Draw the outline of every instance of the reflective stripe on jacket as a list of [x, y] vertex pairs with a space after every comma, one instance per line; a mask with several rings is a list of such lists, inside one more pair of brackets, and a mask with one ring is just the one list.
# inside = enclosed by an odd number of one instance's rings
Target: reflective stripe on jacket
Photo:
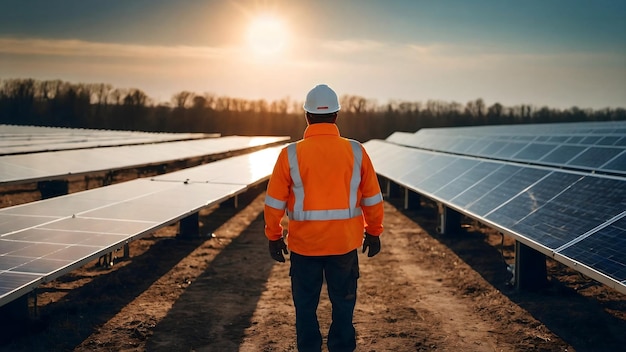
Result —
[[383, 200], [375, 171], [367, 154], [360, 143], [340, 137], [337, 125], [326, 123], [308, 125], [303, 139], [284, 148], [280, 153], [269, 182], [265, 202], [266, 236], [272, 240], [280, 238], [283, 231], [281, 221], [286, 211], [289, 219], [288, 243], [290, 250], [303, 255], [322, 255], [343, 254], [361, 246], [364, 228], [369, 234], [378, 235], [382, 234]]

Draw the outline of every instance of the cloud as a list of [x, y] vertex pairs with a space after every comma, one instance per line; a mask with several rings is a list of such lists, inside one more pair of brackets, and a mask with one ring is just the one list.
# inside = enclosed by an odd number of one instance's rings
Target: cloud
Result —
[[319, 44], [319, 48], [322, 50], [338, 53], [347, 54], [357, 54], [370, 52], [384, 50], [386, 44], [382, 42], [370, 40], [342, 40], [340, 41], [324, 41]]
[[0, 54], [21, 55], [55, 56], [76, 57], [97, 57], [120, 58], [151, 59], [156, 58], [165, 59], [170, 58], [193, 59], [205, 59], [226, 57], [233, 54], [236, 50], [232, 48], [179, 46], [153, 46], [132, 44], [104, 43], [75, 40], [34, 39], [0, 38]]

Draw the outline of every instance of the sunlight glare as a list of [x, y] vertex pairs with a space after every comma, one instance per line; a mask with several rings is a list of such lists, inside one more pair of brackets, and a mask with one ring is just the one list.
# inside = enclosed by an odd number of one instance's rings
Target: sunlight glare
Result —
[[276, 147], [272, 148], [268, 148], [254, 153], [254, 157], [249, 157], [249, 171], [251, 175], [255, 178], [261, 178], [262, 176], [271, 174], [271, 173], [275, 164], [282, 147]]
[[283, 21], [273, 15], [265, 14], [252, 19], [247, 32], [247, 38], [248, 44], [253, 52], [254, 53], [261, 56], [271, 56], [279, 53], [286, 47], [289, 37], [287, 28]]

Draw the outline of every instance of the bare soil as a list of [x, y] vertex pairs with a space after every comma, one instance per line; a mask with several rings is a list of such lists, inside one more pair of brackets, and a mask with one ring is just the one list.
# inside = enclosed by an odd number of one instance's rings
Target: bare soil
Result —
[[[288, 275], [289, 263], [276, 263], [269, 256], [263, 230], [263, 185], [241, 196], [238, 209], [230, 203], [203, 210], [200, 214], [202, 236], [195, 239], [176, 238], [177, 226], [171, 226], [131, 243], [129, 258], [118, 257], [112, 267], [103, 267], [95, 261], [37, 289], [36, 311], [25, 325], [2, 320], [3, 328], [0, 334], [0, 351], [295, 351], [294, 313]], [[470, 221], [457, 234], [436, 235], [436, 207], [425, 201], [419, 210], [403, 211], [395, 199], [385, 202], [385, 226], [380, 254], [372, 258], [359, 253], [361, 275], [354, 321], [357, 332], [357, 351], [626, 351], [626, 296], [548, 259], [550, 287], [536, 292], [520, 292], [510, 286], [507, 264], [513, 262], [513, 240]], [[330, 304], [323, 293], [318, 312], [323, 335], [327, 332], [330, 322]], [[6, 200], [14, 194], [4, 193], [3, 206], [21, 202]]]

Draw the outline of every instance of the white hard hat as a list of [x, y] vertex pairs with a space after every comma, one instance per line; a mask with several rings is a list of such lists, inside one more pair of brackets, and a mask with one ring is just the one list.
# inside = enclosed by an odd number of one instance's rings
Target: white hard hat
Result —
[[311, 89], [307, 95], [303, 107], [305, 111], [314, 114], [327, 114], [336, 112], [340, 110], [340, 105], [336, 93], [331, 88], [324, 84], [320, 84]]

